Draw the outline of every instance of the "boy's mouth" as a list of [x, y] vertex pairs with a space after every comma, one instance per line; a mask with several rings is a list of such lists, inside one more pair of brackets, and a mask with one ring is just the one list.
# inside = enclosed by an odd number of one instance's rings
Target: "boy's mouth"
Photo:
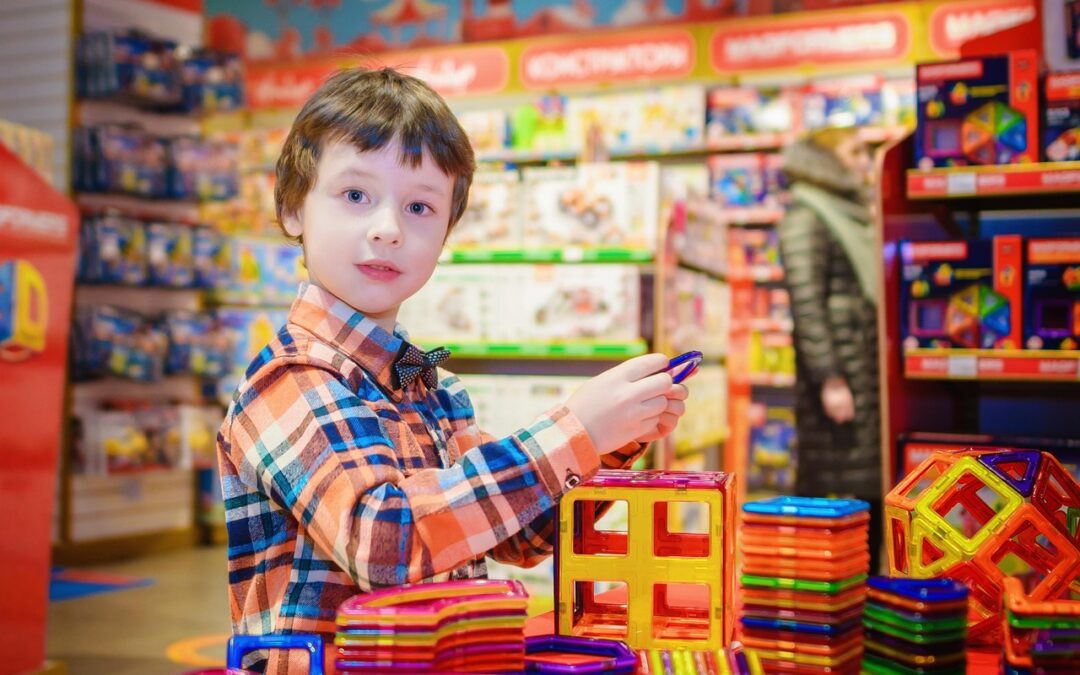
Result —
[[371, 280], [380, 281], [392, 281], [401, 275], [401, 271], [390, 262], [381, 260], [372, 260], [357, 265], [358, 270]]

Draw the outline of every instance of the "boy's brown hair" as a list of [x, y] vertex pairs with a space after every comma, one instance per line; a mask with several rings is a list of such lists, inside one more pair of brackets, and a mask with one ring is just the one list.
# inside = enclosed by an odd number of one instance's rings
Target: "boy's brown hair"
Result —
[[440, 169], [454, 180], [449, 227], [453, 227], [464, 212], [475, 167], [474, 154], [466, 134], [444, 100], [423, 81], [388, 68], [373, 70], [357, 68], [342, 71], [329, 78], [306, 102], [293, 123], [276, 165], [275, 203], [279, 225], [285, 216], [298, 214], [317, 177], [317, 167], [321, 152], [328, 142], [343, 141], [351, 144], [362, 152], [380, 149], [396, 138], [402, 149], [401, 163], [415, 168], [421, 166], [425, 148]]

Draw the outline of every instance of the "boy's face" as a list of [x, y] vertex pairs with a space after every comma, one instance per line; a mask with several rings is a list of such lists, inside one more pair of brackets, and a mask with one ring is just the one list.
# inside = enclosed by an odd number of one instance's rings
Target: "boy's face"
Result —
[[328, 141], [318, 163], [316, 180], [299, 213], [286, 217], [283, 224], [288, 235], [303, 237], [305, 260], [312, 283], [324, 288], [389, 331], [393, 329], [400, 304], [419, 290], [432, 275], [447, 234], [454, 180], [442, 172], [426, 151], [422, 165], [416, 169], [400, 164], [401, 150], [396, 138], [377, 151], [361, 152], [345, 141]]

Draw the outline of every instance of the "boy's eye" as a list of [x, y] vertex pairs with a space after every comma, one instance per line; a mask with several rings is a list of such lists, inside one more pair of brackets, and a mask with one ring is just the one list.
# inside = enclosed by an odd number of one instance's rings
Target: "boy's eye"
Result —
[[347, 190], [344, 194], [347, 200], [352, 203], [363, 203], [366, 199], [366, 194], [359, 190]]
[[433, 210], [428, 205], [418, 202], [413, 202], [406, 207], [410, 215], [425, 215]]

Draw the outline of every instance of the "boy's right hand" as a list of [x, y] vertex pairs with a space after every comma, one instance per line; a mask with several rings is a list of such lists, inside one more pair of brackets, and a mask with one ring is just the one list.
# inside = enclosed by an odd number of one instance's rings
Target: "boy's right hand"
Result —
[[584, 426], [600, 455], [609, 454], [654, 431], [662, 414], [667, 410], [669, 394], [674, 386], [671, 375], [665, 371], [669, 358], [662, 354], [654, 353], [630, 359], [586, 381], [565, 404]]

